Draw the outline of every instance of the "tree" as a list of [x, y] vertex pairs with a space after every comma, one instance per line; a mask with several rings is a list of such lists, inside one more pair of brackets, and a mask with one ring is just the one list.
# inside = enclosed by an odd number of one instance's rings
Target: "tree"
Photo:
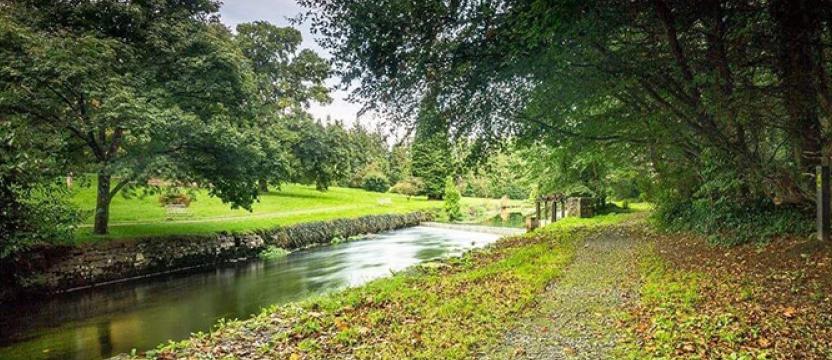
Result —
[[411, 157], [412, 175], [421, 178], [424, 183], [424, 191], [429, 199], [442, 199], [445, 186], [445, 180], [452, 172], [453, 161], [450, 146], [447, 123], [436, 110], [435, 98], [427, 97], [423, 100], [423, 105], [419, 110], [417, 127], [411, 151]]
[[450, 176], [446, 178], [444, 190], [444, 208], [449, 221], [457, 221], [462, 219], [462, 214], [460, 208], [460, 202], [461, 196], [452, 177]]
[[290, 140], [293, 157], [293, 171], [292, 180], [301, 183], [314, 183], [319, 191], [324, 191], [337, 180], [346, 177], [349, 170], [348, 149], [342, 145], [347, 142], [347, 135], [341, 124], [337, 123], [326, 126], [320, 122], [315, 122], [307, 114], [292, 119], [288, 126], [289, 130], [295, 135], [294, 139]]
[[214, 18], [219, 3], [207, 0], [187, 2], [128, 2], [106, 1], [47, 2], [33, 1], [2, 1], [4, 13], [0, 18], [0, 58], [4, 65], [0, 72], [0, 116], [20, 119], [34, 129], [45, 128], [71, 144], [74, 152], [65, 159], [72, 159], [77, 173], [89, 171], [98, 174], [94, 234], [107, 234], [110, 200], [123, 189], [142, 185], [148, 177], [166, 177], [184, 182], [205, 184], [210, 193], [235, 206], [249, 207], [256, 198], [256, 172], [260, 151], [247, 137], [247, 121], [252, 118], [248, 100], [253, 88], [253, 78], [244, 58], [233, 42], [230, 32]]
[[[360, 80], [356, 96], [403, 119], [420, 108], [425, 94], [433, 91], [439, 112], [445, 114], [455, 132], [477, 136], [490, 142], [512, 135], [558, 148], [564, 146], [613, 154], [619, 151], [632, 156], [631, 161], [649, 169], [667, 198], [692, 199], [733, 178], [721, 197], [740, 208], [767, 203], [766, 207], [808, 209], [814, 205], [813, 166], [832, 153], [827, 129], [832, 128], [832, 94], [829, 89], [830, 18], [832, 6], [804, 1], [739, 2], [735, 1], [686, 2], [682, 1], [620, 2], [596, 1], [566, 2], [530, 2], [498, 1], [484, 3], [396, 1], [380, 5], [367, 1], [302, 0], [302, 5], [313, 8], [309, 15], [315, 28], [328, 35], [324, 43], [337, 58], [337, 67], [346, 81]], [[699, 169], [711, 169], [707, 178]]]
[[372, 131], [363, 126], [361, 123], [356, 123], [352, 128], [345, 130], [347, 134], [347, 142], [342, 144], [348, 153], [347, 160], [349, 164], [349, 172], [353, 175], [343, 180], [343, 185], [354, 187], [362, 187], [366, 175], [370, 173], [377, 173], [386, 174], [389, 172], [388, 153], [388, 147], [385, 137], [379, 129]]
[[261, 192], [268, 192], [268, 183], [278, 185], [290, 177], [290, 145], [286, 140], [292, 136], [286, 130], [287, 117], [302, 116], [312, 102], [327, 103], [330, 99], [324, 81], [329, 75], [330, 68], [325, 60], [309, 49], [298, 50], [303, 38], [299, 31], [290, 27], [278, 27], [266, 22], [258, 22], [239, 24], [234, 41], [251, 64], [255, 77], [255, 120], [257, 132], [255, 136], [264, 152], [264, 162], [260, 169], [259, 188]]
[[393, 146], [388, 155], [388, 160], [389, 168], [388, 177], [392, 183], [397, 183], [412, 176], [412, 165], [410, 152], [411, 150], [409, 143], [401, 143]]

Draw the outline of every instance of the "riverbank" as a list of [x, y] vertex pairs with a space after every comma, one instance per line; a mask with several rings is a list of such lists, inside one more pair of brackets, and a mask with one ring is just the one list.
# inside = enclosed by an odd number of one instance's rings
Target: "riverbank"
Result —
[[303, 223], [253, 232], [154, 237], [148, 237], [75, 245], [42, 245], [16, 255], [3, 266], [2, 274], [3, 282], [0, 292], [0, 302], [28, 296], [35, 296], [167, 273], [232, 261], [242, 260], [257, 255], [267, 247], [271, 246], [288, 250], [329, 243], [334, 239], [379, 232], [417, 225], [432, 218], [430, 214], [421, 211], [407, 214], [372, 215], [362, 217]]
[[590, 219], [567, 219], [526, 235], [505, 237], [489, 248], [473, 251], [461, 257], [422, 265], [363, 286], [289, 305], [271, 307], [249, 320], [221, 322], [213, 332], [197, 334], [187, 340], [165, 344], [142, 356], [163, 359], [201, 356], [255, 359], [410, 358], [443, 359], [492, 358], [496, 359], [689, 358], [716, 359], [827, 359], [832, 357], [832, 276], [832, 245], [811, 239], [797, 238], [778, 239], [766, 244], [724, 247], [710, 245], [705, 238], [690, 235], [657, 233], [644, 222], [644, 213], [603, 215]]
[[[332, 187], [325, 192], [317, 191], [314, 186], [295, 184], [283, 184], [280, 189], [273, 188], [270, 192], [261, 194], [258, 201], [253, 206], [251, 212], [243, 209], [232, 209], [217, 198], [210, 196], [205, 190], [193, 189], [189, 192], [194, 198], [187, 208], [167, 209], [160, 204], [158, 195], [136, 196], [128, 198], [116, 195], [111, 204], [110, 234], [104, 236], [91, 234], [95, 199], [95, 182], [92, 178], [87, 186], [76, 185], [73, 191], [73, 203], [89, 214], [69, 244], [89, 243], [145, 237], [159, 237], [171, 235], [198, 235], [222, 232], [249, 232], [306, 222], [323, 221], [372, 215], [393, 214], [402, 214], [420, 211], [433, 211], [441, 208], [443, 202], [419, 197], [407, 197], [399, 194], [370, 192], [360, 189]], [[477, 209], [496, 211], [500, 203], [500, 199], [462, 198], [462, 210]]]
[[611, 214], [588, 219], [570, 218], [530, 234], [503, 238], [493, 246], [444, 261], [425, 264], [363, 286], [285, 306], [275, 306], [248, 320], [221, 322], [217, 329], [208, 334], [197, 334], [188, 340], [162, 345], [158, 350], [147, 353], [150, 358], [184, 358], [202, 356], [270, 359], [275, 358], [469, 358], [477, 355], [515, 323], [517, 317], [531, 305], [546, 286], [559, 277], [572, 261], [579, 245], [584, 238], [605, 228], [632, 218], [633, 214]]

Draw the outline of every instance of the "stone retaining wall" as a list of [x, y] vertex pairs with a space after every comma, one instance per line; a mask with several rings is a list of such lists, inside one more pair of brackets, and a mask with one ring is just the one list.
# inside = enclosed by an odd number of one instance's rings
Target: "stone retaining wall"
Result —
[[40, 246], [18, 255], [0, 268], [0, 302], [26, 295], [60, 292], [112, 282], [234, 261], [255, 256], [267, 246], [272, 245], [291, 250], [321, 244], [327, 244], [334, 238], [381, 232], [419, 224], [430, 219], [430, 214], [417, 212], [398, 215], [372, 215], [358, 218], [306, 223], [249, 233], [231, 234], [225, 233], [202, 235], [154, 237], [126, 240], [117, 240], [78, 246]]

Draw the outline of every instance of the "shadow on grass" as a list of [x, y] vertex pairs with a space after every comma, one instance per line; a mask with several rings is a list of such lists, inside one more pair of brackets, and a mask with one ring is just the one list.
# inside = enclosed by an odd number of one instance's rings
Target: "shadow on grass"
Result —
[[271, 190], [266, 193], [260, 193], [259, 196], [262, 197], [288, 198], [309, 199], [322, 199], [326, 198], [325, 193], [313, 194], [305, 194], [289, 193], [283, 192], [279, 190]]

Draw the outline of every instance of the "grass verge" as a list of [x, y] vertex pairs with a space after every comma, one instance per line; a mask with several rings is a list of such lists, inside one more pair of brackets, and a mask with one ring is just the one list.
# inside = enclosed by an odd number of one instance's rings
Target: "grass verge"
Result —
[[523, 236], [503, 238], [493, 246], [427, 266], [418, 266], [390, 277], [374, 281], [362, 286], [333, 293], [295, 304], [271, 307], [249, 320], [221, 322], [209, 333], [199, 333], [186, 340], [163, 345], [145, 355], [158, 358], [285, 358], [289, 359], [356, 358], [436, 358], [453, 359], [470, 358], [501, 339], [504, 332], [545, 288], [547, 284], [556, 279], [572, 260], [578, 243], [589, 233], [630, 218], [629, 214], [610, 214], [588, 219], [568, 219]]

